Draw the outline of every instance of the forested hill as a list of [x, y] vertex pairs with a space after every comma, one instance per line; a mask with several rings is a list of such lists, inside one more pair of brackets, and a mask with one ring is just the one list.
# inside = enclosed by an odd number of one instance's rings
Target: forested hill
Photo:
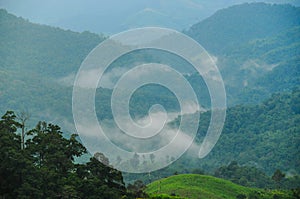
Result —
[[[291, 91], [299, 85], [299, 46], [300, 42], [299, 29], [299, 8], [287, 5], [272, 5], [260, 3], [244, 4], [221, 10], [209, 18], [193, 26], [187, 33], [197, 40], [215, 56], [216, 49], [225, 48], [216, 55], [216, 60], [224, 80], [228, 98], [228, 102], [230, 106], [243, 103], [258, 103], [267, 98], [274, 92]], [[73, 78], [82, 61], [90, 51], [105, 38], [102, 36], [87, 32], [79, 33], [43, 25], [34, 24], [8, 13], [1, 8], [0, 13], [0, 57], [0, 77], [1, 81], [0, 90], [0, 109], [3, 113], [8, 109], [19, 111], [25, 109], [31, 110], [36, 113], [47, 112], [36, 117], [48, 120], [54, 120], [63, 121], [60, 117], [71, 118], [71, 87]], [[196, 87], [203, 84], [197, 75], [188, 80]], [[144, 103], [145, 97], [141, 95], [136, 103]], [[66, 80], [70, 84], [64, 85], [61, 80]], [[168, 104], [171, 108], [176, 106], [172, 102]], [[102, 91], [106, 97], [110, 91]], [[220, 45], [215, 48], [208, 45]], [[155, 91], [160, 96], [167, 96]], [[243, 31], [247, 37], [243, 39]], [[165, 100], [158, 99], [157, 103]], [[197, 90], [201, 93], [202, 87]], [[248, 35], [249, 26], [251, 30]], [[47, 106], [51, 103], [51, 107]]]
[[[300, 19], [299, 8], [288, 5], [273, 5], [261, 3], [253, 3], [234, 6], [217, 12], [207, 19], [194, 25], [186, 33], [202, 44], [209, 52], [217, 64], [223, 77], [229, 106], [224, 128], [220, 138], [211, 153], [202, 160], [192, 155], [198, 150], [210, 119], [209, 107], [201, 116], [197, 141], [190, 151], [170, 166], [151, 174], [152, 180], [175, 173], [189, 173], [194, 169], [200, 169], [211, 174], [220, 166], [226, 165], [235, 160], [242, 166], [254, 167], [266, 172], [269, 177], [278, 169], [290, 176], [299, 175], [299, 160], [300, 86]], [[102, 35], [87, 32], [79, 33], [33, 23], [0, 10], [0, 114], [4, 113], [8, 110], [13, 110], [19, 113], [23, 110], [27, 111], [32, 115], [26, 125], [26, 129], [33, 129], [24, 150], [20, 150], [19, 122], [13, 112], [9, 112], [0, 120], [1, 156], [1, 177], [7, 179], [8, 183], [0, 179], [1, 187], [7, 192], [13, 193], [12, 198], [20, 194], [34, 198], [44, 198], [47, 194], [54, 197], [72, 197], [72, 194], [82, 198], [86, 194], [103, 193], [102, 187], [117, 197], [124, 195], [125, 188], [122, 177], [117, 170], [117, 186], [121, 185], [121, 193], [109, 188], [111, 182], [98, 176], [98, 162], [93, 159], [89, 163], [79, 165], [74, 163], [74, 157], [79, 156], [85, 151], [73, 136], [67, 136], [74, 126], [72, 115], [72, 84], [76, 73], [82, 61], [95, 46], [106, 38]], [[155, 104], [162, 104], [166, 109], [176, 112], [178, 102], [173, 95], [155, 87], [149, 89], [136, 91], [130, 103], [130, 109], [137, 117], [148, 113], [150, 107]], [[96, 94], [95, 101], [99, 120], [111, 120], [110, 96], [113, 91], [109, 88], [98, 88]], [[225, 169], [220, 169], [219, 175], [234, 180], [238, 183], [254, 186], [260, 186], [254, 169], [251, 176], [237, 178]], [[199, 95], [203, 95], [202, 85], [205, 85], [199, 74], [189, 74], [185, 76]], [[117, 67], [122, 67], [130, 61], [144, 60], [145, 54], [141, 53], [124, 61]], [[69, 154], [63, 146], [70, 146], [73, 141], [80, 150], [75, 149]], [[62, 130], [57, 126], [39, 122], [37, 128], [31, 128], [39, 119], [61, 126]], [[37, 158], [43, 148], [50, 162]], [[131, 182], [138, 178], [138, 175], [124, 176]], [[165, 56], [171, 64], [177, 61], [171, 57]], [[299, 177], [294, 180], [293, 186], [298, 186]], [[13, 180], [19, 188], [10, 185]], [[23, 172], [26, 179], [19, 179]], [[181, 67], [182, 62], [178, 62], [176, 66]], [[53, 183], [46, 187], [48, 181]], [[173, 126], [178, 123], [175, 119]], [[191, 125], [196, 124], [191, 120]], [[146, 174], [149, 180], [150, 174]]]
[[87, 32], [79, 33], [43, 25], [34, 24], [20, 17], [15, 16], [0, 8], [0, 92], [0, 111], [4, 112], [9, 109], [18, 111], [25, 110], [32, 112], [32, 119], [41, 118], [52, 121], [56, 120], [61, 121], [71, 117], [71, 93], [72, 89], [65, 86], [60, 83], [60, 78], [67, 76], [71, 73], [74, 75], [79, 68], [82, 61], [93, 48], [106, 38], [102, 36]]
[[[251, 165], [262, 169], [270, 175], [277, 169], [292, 173], [300, 173], [298, 165], [300, 164], [299, 151], [300, 138], [299, 135], [300, 130], [299, 126], [300, 120], [300, 90], [289, 93], [274, 94], [271, 98], [258, 105], [246, 106], [237, 106], [228, 109], [224, 128], [221, 136], [213, 151], [207, 156], [204, 162], [206, 163], [210, 162], [214, 165], [227, 163], [234, 160], [242, 164]], [[199, 136], [204, 135], [206, 129], [205, 126], [209, 121], [210, 113], [202, 114], [202, 121], [200, 129], [205, 130], [198, 133]]]
[[262, 3], [250, 3], [243, 4], [234, 6], [220, 10], [210, 17], [192, 26], [187, 32], [187, 34], [194, 38], [208, 50], [213, 53], [216, 54], [224, 53], [228, 47], [232, 47], [251, 40], [260, 38], [260, 39], [276, 35], [293, 27], [300, 25], [300, 9], [289, 5], [274, 5]]
[[23, 75], [27, 75], [26, 70], [30, 70], [30, 73], [37, 73], [40, 75], [46, 75], [51, 77], [56, 76], [61, 76], [76, 71], [87, 54], [98, 44], [105, 38], [102, 36], [86, 32], [79, 33], [43, 25], [34, 24], [22, 18], [13, 15], [2, 9], [0, 9], [0, 53], [1, 57], [0, 62], [1, 69], [10, 70], [17, 70], [23, 73]]
[[210, 17], [192, 26], [186, 33], [197, 41], [207, 49], [215, 59], [222, 75], [226, 87], [229, 105], [245, 103], [257, 103], [271, 96], [273, 92], [291, 91], [300, 84], [299, 72], [300, 42], [300, 8], [289, 5], [274, 5], [262, 3], [247, 3], [234, 6], [218, 11]]
[[[253, 171], [248, 170], [242, 174], [232, 170], [227, 172], [228, 179], [235, 178], [234, 182], [244, 185], [264, 188], [272, 186], [266, 176], [271, 176], [278, 169], [285, 173], [290, 177], [300, 173], [299, 166], [300, 162], [299, 151], [300, 138], [299, 135], [300, 129], [299, 125], [300, 121], [300, 90], [296, 90], [292, 92], [276, 94], [262, 103], [257, 105], [241, 105], [233, 107], [227, 109], [227, 114], [226, 119], [222, 133], [214, 148], [205, 158], [201, 159], [197, 158], [199, 147], [207, 131], [211, 116], [209, 112], [202, 113], [200, 118], [199, 129], [194, 146], [181, 158], [167, 168], [153, 173], [151, 179], [156, 180], [163, 176], [168, 176], [176, 172], [181, 173], [190, 173], [197, 169], [203, 172], [213, 174], [220, 166], [229, 164], [231, 161], [235, 161], [241, 165], [258, 169]], [[287, 185], [285, 187], [300, 186], [300, 180], [298, 176], [294, 182]], [[143, 176], [137, 176], [145, 181], [149, 181], [148, 174]], [[179, 124], [179, 118], [173, 121], [173, 125]], [[125, 175], [127, 180], [132, 180], [132, 177]], [[226, 177], [223, 175], [217, 175], [217, 177]], [[266, 175], [261, 175], [261, 173], [266, 173]], [[195, 124], [195, 121], [190, 122]]]

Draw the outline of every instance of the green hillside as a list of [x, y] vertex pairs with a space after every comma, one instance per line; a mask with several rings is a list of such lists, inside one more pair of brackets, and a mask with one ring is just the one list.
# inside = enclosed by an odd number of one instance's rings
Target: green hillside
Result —
[[299, 73], [299, 51], [300, 37], [299, 33], [300, 17], [300, 8], [289, 5], [282, 5], [259, 3], [246, 3], [220, 10], [210, 17], [192, 26], [186, 33], [197, 41], [214, 56], [225, 83], [228, 99], [229, 106], [244, 103], [250, 104], [259, 102], [271, 96], [273, 92], [291, 91], [300, 84]]
[[[217, 62], [223, 76], [228, 98], [228, 104], [231, 106], [242, 103], [257, 103], [271, 96], [273, 92], [289, 91], [299, 84], [299, 27], [299, 9], [288, 5], [270, 5], [257, 3], [259, 4], [244, 4], [219, 11], [211, 17], [193, 26], [188, 33], [192, 37], [201, 43], [206, 42], [220, 45], [224, 42], [230, 43], [223, 52], [218, 54]], [[82, 61], [89, 52], [105, 38], [101, 36], [87, 32], [79, 33], [43, 25], [34, 24], [8, 13], [1, 8], [0, 13], [0, 80], [0, 111], [4, 112], [8, 109], [19, 111], [25, 109], [35, 113], [48, 112], [34, 117], [60, 121], [66, 118], [71, 119], [72, 81]], [[166, 105], [168, 110], [175, 110], [178, 106], [173, 97], [156, 89], [148, 90], [137, 93], [136, 98], [132, 100], [133, 115], [142, 115], [148, 112], [148, 107], [155, 103]], [[154, 59], [173, 66], [177, 69], [183, 68], [184, 62], [180, 60], [160, 52], [155, 54], [143, 54], [144, 52], [121, 61], [122, 66], [135, 61], [145, 60], [149, 62]], [[199, 75], [191, 75], [188, 79], [197, 92], [199, 98], [205, 107], [209, 107], [209, 96], [204, 83]], [[110, 111], [107, 107], [109, 101], [111, 90], [105, 89], [99, 89], [97, 94], [101, 93], [107, 99], [99, 105], [103, 111], [102, 115], [98, 113], [99, 118], [111, 118]], [[247, 39], [243, 40], [236, 35], [240, 35], [233, 26], [243, 30], [249, 28], [250, 21], [252, 30], [260, 30], [260, 32], [246, 33]], [[222, 35], [230, 35], [230, 42]], [[214, 32], [219, 32], [218, 38], [214, 38]], [[277, 20], [270, 23], [270, 18]], [[243, 24], [240, 19], [247, 19]], [[207, 38], [202, 36], [207, 31]], [[250, 12], [255, 18], [248, 16]], [[210, 47], [204, 45], [209, 51]], [[220, 42], [216, 39], [224, 39]], [[275, 65], [274, 69], [268, 70]]]
[[233, 183], [229, 181], [209, 176], [193, 174], [184, 174], [180, 175], [173, 176], [156, 181], [148, 185], [146, 191], [149, 195], [162, 194], [175, 195], [186, 198], [195, 199], [205, 198], [206, 199], [224, 199], [249, 198], [283, 198], [287, 199], [289, 198], [293, 198], [291, 192], [279, 191], [265, 191], [261, 189], [257, 189], [244, 187]]
[[[199, 130], [196, 139], [197, 147], [194, 147], [187, 153], [167, 168], [151, 173], [151, 179], [146, 175], [133, 175], [129, 176], [125, 174], [125, 178], [129, 181], [133, 179], [141, 179], [147, 182], [159, 179], [161, 177], [169, 176], [176, 172], [181, 173], [192, 173], [195, 169], [199, 169], [214, 176], [216, 171], [220, 167], [226, 165], [233, 161], [237, 161], [242, 166], [248, 166], [244, 172], [240, 172], [238, 168], [233, 168], [226, 174], [232, 177], [225, 177], [239, 184], [246, 186], [265, 188], [272, 188], [276, 187], [273, 183], [271, 177], [277, 168], [285, 173], [289, 174], [282, 185], [285, 188], [295, 188], [300, 186], [299, 176], [293, 179], [289, 178], [300, 173], [299, 167], [300, 161], [299, 153], [300, 153], [299, 147], [300, 139], [299, 135], [300, 107], [300, 91], [296, 90], [291, 92], [276, 94], [258, 105], [241, 105], [233, 107], [227, 109], [227, 115], [222, 134], [214, 148], [204, 159], [197, 159], [197, 153], [199, 149], [199, 145], [205, 136], [210, 119], [210, 112], [202, 113], [199, 125]], [[179, 124], [179, 118], [174, 121], [174, 125]]]
[[[177, 171], [183, 173], [199, 168], [212, 173], [220, 166], [226, 165], [235, 159], [239, 164], [257, 167], [270, 176], [277, 169], [294, 174], [299, 174], [299, 104], [299, 54], [299, 8], [287, 5], [270, 5], [258, 3], [259, 4], [245, 4], [222, 10], [191, 28], [190, 36], [202, 43], [204, 41], [216, 46], [204, 46], [212, 52], [224, 44], [221, 51], [215, 51], [217, 62], [223, 76], [230, 107], [227, 112], [227, 117], [221, 137], [214, 149], [205, 159], [199, 160], [193, 156], [184, 156], [176, 162], [166, 174], [155, 176], [167, 176]], [[26, 110], [32, 113], [28, 127], [39, 120], [44, 120], [59, 124], [66, 133], [72, 130], [72, 80], [84, 57], [105, 37], [87, 32], [79, 33], [43, 25], [35, 24], [21, 18], [8, 13], [4, 10], [0, 10], [0, 110], [3, 114], [7, 110]], [[136, 92], [130, 104], [131, 113], [135, 116], [147, 114], [150, 106], [157, 103], [162, 105], [168, 110], [178, 109], [178, 104], [173, 95], [163, 92], [161, 88], [153, 87], [145, 87]], [[111, 89], [98, 88], [96, 95], [97, 111], [99, 119], [112, 119], [110, 105]], [[124, 66], [129, 62], [148, 61], [159, 58], [157, 54], [150, 53], [145, 61], [145, 54], [141, 53], [125, 60], [119, 65]], [[204, 84], [199, 75], [192, 74], [187, 78], [202, 97], [206, 94], [202, 88]], [[206, 132], [206, 128], [210, 118], [210, 112], [201, 114], [201, 121], [197, 140], [199, 144]], [[178, 68], [184, 65], [183, 61], [160, 53], [159, 60], [167, 57], [166, 63], [173, 64]], [[274, 95], [274, 92], [286, 92]], [[241, 103], [254, 105], [236, 105]], [[209, 35], [202, 35], [204, 30]], [[69, 78], [69, 82], [61, 81]]]
[[0, 111], [4, 112], [9, 109], [19, 111], [25, 110], [32, 113], [31, 122], [39, 118], [43, 120], [58, 121], [62, 121], [71, 118], [71, 96], [72, 88], [64, 85], [59, 79], [76, 71], [87, 54], [100, 42], [104, 40], [103, 36], [94, 34], [87, 32], [79, 33], [43, 25], [34, 24], [20, 17], [15, 16], [0, 8], [0, 91]]
[[270, 97], [273, 92], [290, 91], [299, 86], [300, 82], [299, 68], [300, 42], [300, 26], [297, 26], [279, 33], [274, 36], [261, 39], [254, 39], [245, 43], [239, 44], [231, 48], [227, 48], [226, 53], [222, 55], [218, 56], [219, 65], [224, 79], [226, 83], [228, 96], [230, 104], [251, 103], [260, 101], [265, 98]]
[[[206, 168], [205, 170], [210, 169], [218, 165], [227, 164], [231, 161], [235, 160], [242, 164], [251, 165], [260, 168], [270, 175], [278, 168], [286, 172], [300, 172], [298, 165], [300, 164], [299, 152], [299, 145], [300, 141], [299, 132], [300, 110], [299, 112], [300, 93], [298, 89], [293, 92], [289, 93], [274, 94], [271, 98], [258, 105], [242, 105], [233, 107], [228, 109], [223, 131], [219, 140], [210, 154], [198, 163]], [[210, 113], [206, 112], [201, 115], [200, 128], [197, 137], [200, 143], [206, 132], [210, 118]]]
[[261, 3], [244, 3], [246, 4], [237, 5], [217, 11], [214, 15], [192, 26], [187, 32], [187, 34], [194, 38], [206, 48], [206, 49], [215, 54], [221, 54], [225, 52], [227, 48], [235, 46], [257, 38], [264, 38], [273, 36], [293, 27], [300, 25], [300, 9], [289, 5], [281, 5]]
[[69, 30], [65, 30], [44, 25], [34, 24], [20, 17], [9, 14], [6, 10], [0, 9], [0, 38], [0, 53], [1, 57], [0, 62], [1, 69], [14, 70], [18, 70], [18, 72], [26, 72], [22, 75], [28, 74], [29, 69], [31, 74], [33, 73], [37, 73], [42, 76], [53, 77], [63, 76], [78, 69], [82, 61], [93, 48], [102, 41], [105, 40], [103, 36], [87, 32], [78, 33]]

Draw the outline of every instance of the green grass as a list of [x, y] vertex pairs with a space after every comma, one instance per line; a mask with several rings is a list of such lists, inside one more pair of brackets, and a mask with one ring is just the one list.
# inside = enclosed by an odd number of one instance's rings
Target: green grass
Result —
[[238, 185], [226, 180], [221, 179], [210, 176], [193, 174], [183, 174], [166, 178], [153, 182], [147, 186], [146, 192], [150, 195], [155, 196], [153, 195], [166, 194], [171, 195], [171, 194], [185, 198], [196, 199], [202, 198], [209, 199], [236, 199], [239, 194], [243, 194], [249, 198], [255, 198], [255, 196], [259, 198], [273, 198], [275, 193], [279, 198], [292, 198], [290, 192], [286, 191], [280, 191], [276, 190], [272, 191], [267, 191], [262, 189], [250, 188]]

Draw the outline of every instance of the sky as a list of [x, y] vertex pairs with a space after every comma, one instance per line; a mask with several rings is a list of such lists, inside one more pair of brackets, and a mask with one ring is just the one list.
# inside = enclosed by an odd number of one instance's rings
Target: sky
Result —
[[88, 31], [96, 33], [112, 34], [132, 28], [147, 26], [159, 26], [176, 29], [180, 31], [185, 29], [211, 15], [218, 10], [224, 8], [237, 4], [248, 2], [287, 3], [300, 7], [300, 0], [266, 0], [262, 1], [246, 0], [213, 0], [215, 1], [207, 0], [84, 0], [47, 0], [43, 1], [39, 0], [0, 0], [0, 8], [4, 8], [9, 12], [35, 23], [44, 24], [80, 32], [84, 31]]

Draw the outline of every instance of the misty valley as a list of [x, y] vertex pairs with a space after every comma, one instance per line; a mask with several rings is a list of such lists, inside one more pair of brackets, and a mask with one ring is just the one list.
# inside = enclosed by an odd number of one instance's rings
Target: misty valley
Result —
[[[122, 45], [108, 35], [86, 31], [78, 32], [48, 25], [33, 23], [0, 7], [0, 126], [0, 198], [75, 198], [132, 199], [136, 198], [163, 199], [231, 198], [235, 199], [274, 198], [279, 199], [300, 198], [300, 8], [289, 4], [245, 3], [222, 8], [187, 28], [176, 24], [182, 28], [178, 32], [201, 46], [201, 61], [207, 70], [200, 74], [190, 61], [164, 49], [140, 48], [122, 54], [132, 41], [137, 46], [139, 41], [152, 34], [138, 35], [132, 40], [125, 38]], [[121, 47], [103, 52], [103, 64], [107, 55], [120, 52], [121, 56], [112, 60], [104, 71], [98, 70], [102, 65], [88, 56], [99, 51], [97, 47], [108, 44]], [[131, 17], [130, 23], [156, 20], [169, 23], [167, 16], [149, 9], [132, 16], [143, 16], [138, 19]], [[225, 107], [221, 106], [222, 93], [213, 86], [222, 81], [226, 95]], [[168, 42], [172, 34], [160, 36], [157, 46], [167, 43], [172, 47], [177, 45]], [[147, 81], [151, 78], [176, 88], [177, 93], [166, 86]], [[222, 79], [208, 68], [214, 62]], [[223, 122], [212, 127], [212, 120], [218, 119]], [[195, 52], [182, 44], [182, 51]], [[196, 6], [195, 1], [183, 1], [190, 6]], [[113, 101], [115, 96], [121, 96], [119, 101]], [[208, 153], [201, 157], [201, 149]], [[212, 78], [211, 83], [207, 83], [207, 76]], [[187, 89], [192, 89], [194, 94], [190, 95]], [[194, 61], [199, 59], [191, 53]], [[219, 135], [208, 133], [219, 131]], [[143, 81], [148, 83], [140, 86]]]

